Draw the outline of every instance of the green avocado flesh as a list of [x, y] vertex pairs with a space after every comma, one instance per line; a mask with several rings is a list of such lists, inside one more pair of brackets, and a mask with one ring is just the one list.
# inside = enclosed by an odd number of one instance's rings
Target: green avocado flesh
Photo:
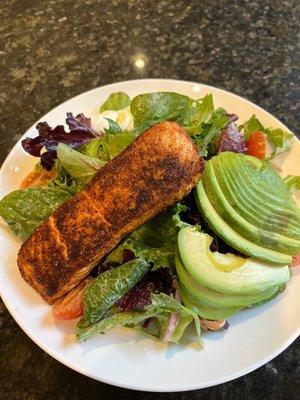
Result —
[[222, 308], [212, 307], [198, 300], [194, 297], [193, 297], [181, 284], [179, 288], [182, 301], [185, 306], [191, 309], [199, 315], [200, 317], [211, 320], [217, 320], [227, 318], [238, 312], [241, 308], [234, 307], [228, 308]]
[[[178, 236], [178, 249], [183, 264], [190, 275], [197, 283], [210, 289], [221, 293], [234, 295], [237, 294], [257, 294], [272, 288], [280, 286], [286, 283], [290, 278], [290, 274], [288, 266], [277, 266], [265, 263], [259, 260], [250, 258], [244, 259], [244, 264], [231, 270], [222, 270], [222, 263], [227, 268], [228, 255], [219, 255], [217, 259], [210, 249], [212, 238], [208, 235], [199, 231], [194, 227], [185, 227], [180, 230]], [[241, 259], [232, 255], [231, 259]]]
[[270, 263], [282, 265], [290, 264], [292, 261], [292, 256], [285, 254], [263, 247], [258, 244], [254, 243], [241, 235], [228, 224], [223, 219], [215, 210], [208, 198], [204, 189], [202, 182], [197, 185], [196, 194], [196, 198], [197, 204], [204, 217], [209, 223], [212, 229], [227, 243], [242, 253], [247, 255]]
[[233, 294], [235, 295], [221, 293], [211, 290], [200, 284], [195, 280], [191, 276], [187, 271], [180, 258], [179, 254], [177, 252], [175, 260], [177, 273], [181, 284], [189, 294], [199, 302], [208, 306], [216, 308], [229, 308], [231, 309], [236, 308], [240, 309], [248, 305], [258, 303], [271, 297], [278, 291], [278, 286], [274, 286], [271, 288], [256, 294]]
[[[245, 217], [249, 222], [260, 223], [262, 228], [267, 229], [270, 225], [270, 231], [288, 234], [293, 238], [300, 240], [300, 211], [290, 194], [286, 184], [268, 164], [253, 157], [228, 152], [221, 154], [213, 159], [213, 167], [216, 178], [225, 196], [239, 211], [242, 215], [245, 211]], [[254, 171], [252, 166], [253, 159], [261, 165], [260, 169]], [[262, 189], [264, 183], [264, 187], [269, 184], [268, 193]], [[205, 174], [205, 179], [209, 178], [209, 174]], [[276, 190], [275, 193], [271, 193], [275, 186]], [[238, 202], [237, 196], [240, 200]]]
[[[283, 214], [282, 211], [278, 213], [271, 208], [269, 204], [257, 202], [254, 198], [248, 187], [244, 187], [244, 191], [240, 191], [240, 185], [238, 179], [232, 174], [230, 170], [226, 170], [221, 168], [216, 168], [214, 165], [214, 168], [218, 182], [224, 194], [228, 201], [244, 218], [258, 227], [273, 232], [279, 226], [281, 226], [281, 234], [291, 238], [300, 239], [300, 228], [295, 221]], [[267, 219], [270, 212], [272, 213], [272, 219]], [[291, 231], [289, 227], [289, 223], [293, 227]], [[223, 184], [224, 180], [227, 184]]]
[[[295, 254], [300, 248], [300, 241], [280, 234], [273, 231], [272, 232], [258, 227], [246, 219], [238, 212], [235, 209], [236, 201], [232, 206], [225, 196], [217, 180], [214, 170], [214, 163], [208, 163], [207, 168], [209, 179], [203, 181], [204, 186], [206, 189], [206, 193], [212, 205], [216, 211], [230, 226], [234, 226], [237, 231], [243, 236], [253, 242], [261, 244], [264, 247], [276, 248], [279, 251], [288, 254]], [[274, 230], [279, 227], [278, 226], [274, 226]]]
[[[196, 193], [196, 199], [199, 207], [210, 225], [227, 243], [250, 256], [278, 264], [289, 263], [291, 259], [283, 256], [291, 256], [300, 251], [300, 211], [293, 199], [285, 183], [267, 163], [256, 158], [242, 154], [224, 152], [207, 161], [202, 180], [198, 185]], [[219, 223], [221, 219], [224, 223]], [[228, 231], [227, 226], [231, 227]]]

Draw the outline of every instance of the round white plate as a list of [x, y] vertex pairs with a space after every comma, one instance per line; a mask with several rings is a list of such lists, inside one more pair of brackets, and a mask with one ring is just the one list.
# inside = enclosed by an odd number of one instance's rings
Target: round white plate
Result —
[[[295, 340], [300, 331], [300, 269], [295, 267], [292, 279], [284, 293], [266, 305], [241, 312], [230, 319], [230, 326], [227, 332], [203, 333], [205, 347], [201, 350], [196, 346], [167, 345], [159, 343], [125, 328], [114, 330], [106, 334], [95, 337], [82, 344], [77, 343], [73, 335], [74, 323], [56, 323], [50, 315], [50, 308], [39, 296], [20, 276], [16, 262], [20, 242], [9, 230], [1, 219], [0, 224], [0, 291], [2, 298], [13, 317], [29, 337], [46, 352], [67, 366], [83, 374], [106, 383], [133, 389], [151, 391], [182, 391], [202, 388], [222, 383], [239, 377], [259, 367], [276, 356]], [[265, 126], [287, 128], [267, 112], [243, 98], [216, 88], [196, 83], [172, 80], [152, 80], [148, 79], [122, 82], [98, 88], [79, 95], [57, 107], [41, 118], [53, 126], [63, 123], [67, 112], [92, 114], [111, 92], [124, 91], [132, 97], [141, 93], [155, 91], [173, 91], [197, 98], [209, 93], [213, 94], [215, 106], [222, 106], [229, 112], [237, 114], [241, 123], [255, 113]], [[22, 180], [37, 160], [25, 154], [19, 141], [8, 156], [0, 171], [0, 198], [18, 187]], [[280, 163], [284, 174], [300, 174], [300, 143], [295, 139], [292, 151], [287, 155], [281, 156]], [[23, 136], [34, 136], [36, 133], [34, 124]]]

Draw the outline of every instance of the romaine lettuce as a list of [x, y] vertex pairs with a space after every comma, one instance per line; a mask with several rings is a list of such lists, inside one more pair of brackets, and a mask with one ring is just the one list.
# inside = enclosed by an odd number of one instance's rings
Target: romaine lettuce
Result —
[[79, 328], [76, 335], [79, 341], [84, 341], [97, 334], [103, 333], [111, 329], [116, 327], [129, 326], [133, 327], [144, 321], [149, 318], [155, 316], [157, 312], [151, 311], [133, 311], [131, 312], [122, 312], [111, 315], [86, 328]]
[[24, 240], [49, 216], [64, 202], [72, 196], [69, 192], [56, 186], [57, 187], [35, 187], [22, 190], [17, 190], [12, 192], [3, 198], [0, 202], [0, 215], [6, 222], [14, 233], [23, 240]]
[[134, 259], [115, 268], [104, 272], [93, 279], [84, 292], [83, 298], [84, 310], [84, 314], [78, 325], [81, 328], [86, 327], [102, 319], [109, 309], [131, 289], [136, 283], [140, 281], [149, 270], [151, 266], [149, 263], [141, 259]]

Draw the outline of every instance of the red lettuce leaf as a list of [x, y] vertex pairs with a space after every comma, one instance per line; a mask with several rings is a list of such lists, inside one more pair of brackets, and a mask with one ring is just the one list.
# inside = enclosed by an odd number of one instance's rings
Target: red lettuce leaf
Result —
[[120, 299], [117, 303], [118, 308], [123, 311], [141, 310], [151, 303], [151, 294], [153, 293], [157, 294], [162, 292], [167, 294], [171, 294], [174, 290], [172, 283], [172, 276], [168, 268], [161, 268], [154, 271], [148, 272], [144, 278]]
[[[39, 135], [34, 138], [27, 137], [22, 141], [22, 145], [25, 151], [35, 157], [41, 157], [41, 165], [47, 170], [51, 170], [55, 159], [57, 158], [56, 150], [59, 143], [63, 143], [74, 149], [79, 147], [84, 144], [88, 143], [93, 138], [99, 136], [99, 133], [92, 128], [90, 118], [85, 117], [83, 114], [78, 114], [75, 118], [72, 113], [67, 113], [66, 123], [69, 127], [69, 132], [65, 131], [64, 125], [59, 125], [54, 128], [50, 127], [47, 122], [41, 122], [36, 125]], [[47, 151], [42, 153], [43, 147]]]
[[244, 138], [242, 134], [238, 130], [238, 128], [234, 121], [237, 119], [235, 115], [231, 113], [230, 117], [231, 121], [226, 128], [221, 131], [218, 148], [217, 153], [221, 152], [228, 151], [239, 153], [245, 153], [247, 149], [246, 148]]
[[99, 134], [98, 132], [92, 128], [91, 123], [91, 119], [86, 117], [85, 117], [83, 113], [78, 114], [75, 118], [72, 113], [67, 113], [67, 115], [66, 122], [69, 127], [70, 131], [80, 131], [87, 134], [92, 134], [92, 137], [96, 137], [100, 135]]

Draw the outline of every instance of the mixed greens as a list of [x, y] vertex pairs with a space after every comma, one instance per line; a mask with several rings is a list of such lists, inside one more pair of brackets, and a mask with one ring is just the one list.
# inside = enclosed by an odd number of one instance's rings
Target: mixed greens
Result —
[[[22, 144], [25, 151], [40, 159], [34, 174], [39, 177], [47, 171], [52, 171], [51, 179], [44, 180], [42, 186], [31, 179], [30, 187], [14, 191], [0, 201], [0, 215], [23, 241], [60, 205], [83, 188], [103, 166], [133, 142], [140, 134], [153, 125], [166, 120], [176, 121], [183, 126], [194, 142], [206, 162], [203, 177], [194, 192], [126, 237], [93, 271], [91, 278], [55, 306], [54, 314], [63, 320], [81, 316], [77, 330], [78, 340], [84, 340], [115, 327], [125, 326], [138, 329], [162, 341], [178, 343], [189, 326], [194, 326], [194, 339], [201, 344], [201, 324], [204, 329], [224, 328], [228, 326], [226, 319], [242, 309], [266, 302], [281, 292], [290, 278], [289, 265], [296, 254], [300, 252], [300, 212], [290, 192], [300, 187], [300, 177], [280, 178], [269, 162], [275, 155], [291, 149], [293, 135], [281, 129], [265, 128], [254, 115], [242, 125], [237, 125], [237, 116], [221, 108], [214, 109], [212, 94], [196, 100], [180, 94], [169, 92], [156, 92], [138, 95], [131, 100], [126, 93], [113, 93], [100, 108], [100, 114], [87, 119], [82, 113], [74, 117], [72, 113], [67, 113], [68, 132], [62, 125], [52, 128], [44, 121], [37, 125], [38, 137], [24, 139]], [[266, 153], [266, 141], [272, 147], [271, 154]], [[209, 323], [216, 320], [216, 326]]]

